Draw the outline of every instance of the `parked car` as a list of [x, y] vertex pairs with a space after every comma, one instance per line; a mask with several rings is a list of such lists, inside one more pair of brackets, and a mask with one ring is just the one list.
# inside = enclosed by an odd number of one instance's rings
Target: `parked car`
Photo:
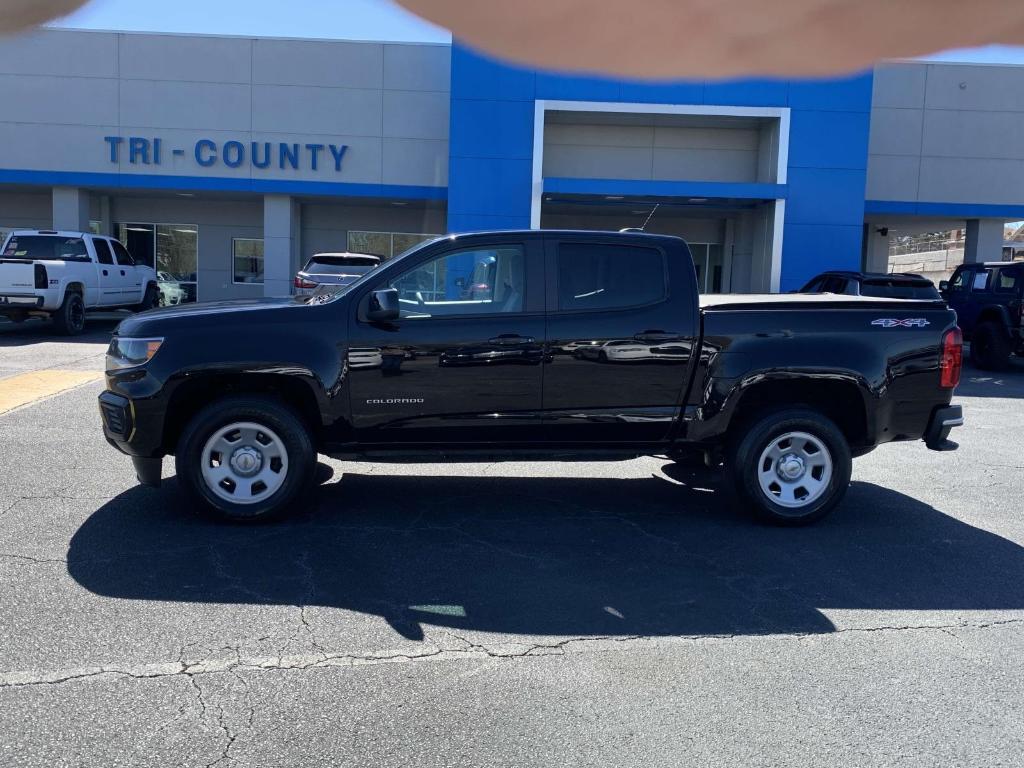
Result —
[[294, 278], [295, 295], [310, 295], [336, 292], [353, 282], [381, 264], [380, 257], [371, 255], [351, 253], [320, 253], [312, 256]]
[[52, 317], [57, 331], [67, 335], [76, 335], [85, 328], [86, 310], [128, 308], [140, 311], [156, 307], [159, 302], [156, 273], [151, 267], [136, 264], [124, 246], [117, 239], [86, 233], [49, 230], [16, 230], [7, 235], [0, 253], [0, 313], [17, 323], [31, 317]]
[[[963, 422], [960, 406], [950, 404], [960, 375], [961, 337], [954, 313], [940, 300], [915, 301], [822, 295], [698, 296], [691, 251], [679, 238], [641, 234], [529, 231], [464, 234], [428, 243], [389, 262], [350, 290], [332, 297], [296, 297], [178, 307], [123, 320], [110, 344], [101, 409], [106, 439], [132, 458], [141, 483], [159, 485], [163, 456], [174, 454], [179, 483], [202, 507], [228, 520], [255, 520], [286, 512], [313, 483], [317, 454], [437, 461], [441, 456], [616, 455], [703, 453], [709, 466], [723, 464], [741, 507], [777, 524], [803, 524], [823, 517], [841, 501], [850, 481], [851, 459], [889, 441], [922, 440], [933, 450], [951, 450], [950, 430]], [[454, 283], [435, 299], [406, 303], [395, 286], [446, 271], [449, 258], [468, 263], [480, 252], [497, 256], [504, 290], [465, 300]], [[553, 351], [593, 338], [649, 341], [673, 351], [656, 367], [624, 356], [615, 365]], [[401, 361], [400, 371], [377, 365], [375, 353]]]
[[172, 274], [162, 271], [157, 272], [158, 282], [158, 288], [160, 296], [159, 306], [175, 306], [186, 301], [188, 294], [182, 287], [177, 279]]
[[910, 273], [874, 273], [843, 271], [829, 271], [819, 275], [807, 283], [799, 292], [804, 293], [826, 293], [883, 298], [895, 298], [932, 300], [941, 298], [939, 292], [931, 281], [921, 275]]
[[1001, 370], [1007, 367], [1012, 355], [1024, 355], [1024, 262], [988, 262], [960, 265], [949, 280], [940, 282], [940, 290], [951, 308], [956, 311], [959, 324], [970, 344], [971, 360], [977, 367], [987, 370]]

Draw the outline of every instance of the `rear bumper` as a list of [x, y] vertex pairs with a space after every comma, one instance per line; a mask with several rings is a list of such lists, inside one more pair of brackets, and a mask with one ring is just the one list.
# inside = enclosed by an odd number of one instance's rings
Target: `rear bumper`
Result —
[[924, 441], [929, 449], [941, 451], [955, 450], [958, 445], [948, 439], [950, 434], [951, 430], [965, 424], [961, 405], [948, 405], [936, 409], [933, 413], [924, 436]]
[[23, 311], [39, 310], [43, 308], [45, 299], [41, 296], [31, 295], [5, 294], [0, 294], [0, 313], [7, 313]]

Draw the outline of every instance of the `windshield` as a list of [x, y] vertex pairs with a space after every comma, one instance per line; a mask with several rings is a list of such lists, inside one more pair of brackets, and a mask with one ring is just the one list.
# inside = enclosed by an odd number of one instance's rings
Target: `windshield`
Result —
[[861, 288], [861, 296], [884, 298], [918, 299], [923, 300], [936, 299], [940, 298], [937, 289], [932, 285], [917, 281], [881, 280], [863, 282]]
[[3, 259], [39, 260], [90, 261], [84, 240], [78, 237], [71, 238], [54, 235], [13, 235], [4, 249]]

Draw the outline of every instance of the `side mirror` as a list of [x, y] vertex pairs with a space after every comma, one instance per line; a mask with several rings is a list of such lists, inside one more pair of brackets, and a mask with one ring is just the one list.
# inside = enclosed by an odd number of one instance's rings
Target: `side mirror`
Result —
[[398, 320], [400, 316], [398, 290], [394, 288], [374, 290], [370, 295], [367, 313], [367, 319], [371, 322], [387, 322]]
[[945, 293], [949, 291], [950, 284], [948, 280], [941, 280], [938, 287], [940, 292]]

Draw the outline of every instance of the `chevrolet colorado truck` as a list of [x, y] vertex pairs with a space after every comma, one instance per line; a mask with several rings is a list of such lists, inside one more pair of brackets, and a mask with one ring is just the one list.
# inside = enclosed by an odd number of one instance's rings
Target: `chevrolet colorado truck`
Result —
[[[819, 295], [698, 295], [694, 265], [685, 241], [667, 236], [626, 233], [525, 231], [454, 235], [437, 239], [379, 267], [334, 296], [247, 300], [159, 309], [123, 320], [110, 344], [100, 408], [106, 439], [133, 460], [140, 483], [159, 485], [163, 456], [174, 454], [178, 482], [200, 508], [232, 521], [257, 520], [285, 512], [313, 485], [317, 454], [379, 460], [606, 457], [703, 455], [711, 467], [723, 466], [740, 505], [770, 522], [792, 525], [817, 521], [840, 503], [849, 485], [852, 459], [888, 442], [922, 440], [933, 450], [954, 449], [949, 430], [963, 423], [961, 408], [951, 403], [961, 368], [961, 336], [954, 313], [941, 302]], [[463, 287], [483, 262], [491, 272], [488, 290], [466, 294]]]
[[0, 315], [17, 322], [33, 317], [52, 317], [57, 332], [74, 336], [84, 330], [87, 310], [131, 308], [140, 311], [157, 307], [159, 300], [156, 273], [151, 267], [136, 264], [125, 247], [115, 239], [88, 233], [47, 230], [20, 230], [9, 233], [0, 251]]

